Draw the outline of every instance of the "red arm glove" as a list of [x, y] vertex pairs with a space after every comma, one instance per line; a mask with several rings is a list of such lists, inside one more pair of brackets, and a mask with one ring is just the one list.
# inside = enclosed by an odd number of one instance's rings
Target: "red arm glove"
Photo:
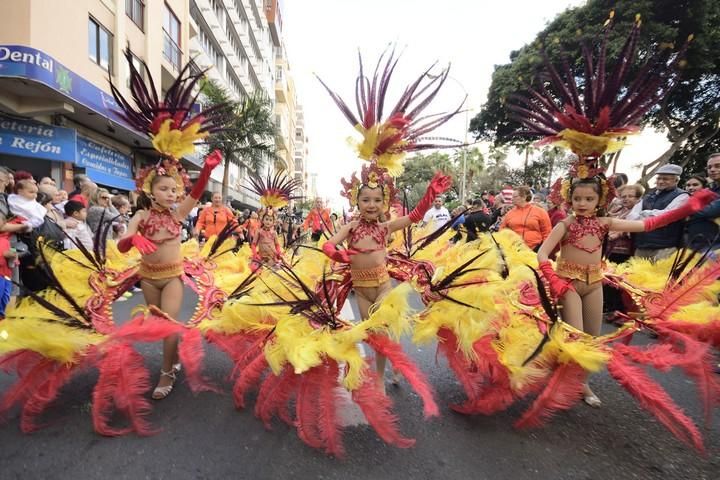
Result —
[[670, 224], [683, 219], [701, 210], [711, 202], [718, 198], [717, 194], [708, 189], [703, 189], [694, 193], [686, 203], [680, 207], [654, 217], [645, 218], [643, 221], [644, 225], [644, 231], [650, 231], [664, 227]]
[[412, 212], [410, 212], [409, 217], [412, 222], [416, 223], [420, 221], [431, 206], [435, 198], [447, 190], [450, 186], [452, 182], [451, 178], [442, 174], [441, 172], [436, 172], [427, 189], [423, 197]]
[[337, 262], [344, 263], [350, 263], [351, 256], [358, 253], [358, 252], [352, 249], [338, 250], [336, 246], [329, 242], [325, 242], [322, 247], [323, 252], [331, 259]]
[[204, 192], [210, 177], [212, 170], [222, 162], [222, 155], [219, 150], [215, 150], [205, 158], [202, 170], [189, 195], [194, 199], [199, 200]]
[[142, 235], [138, 233], [122, 239], [117, 242], [118, 250], [122, 253], [127, 253], [133, 246], [137, 248], [140, 253], [144, 255], [152, 253], [156, 251], [157, 247], [153, 242]]
[[546, 260], [539, 263], [539, 268], [544, 278], [548, 282], [551, 293], [556, 300], [562, 298], [566, 292], [575, 290], [570, 281], [559, 277], [553, 269], [549, 261]]
[[255, 243], [251, 243], [250, 246], [251, 251], [252, 255], [251, 254], [251, 259], [255, 260], [260, 261], [260, 258], [257, 251], [257, 246]]

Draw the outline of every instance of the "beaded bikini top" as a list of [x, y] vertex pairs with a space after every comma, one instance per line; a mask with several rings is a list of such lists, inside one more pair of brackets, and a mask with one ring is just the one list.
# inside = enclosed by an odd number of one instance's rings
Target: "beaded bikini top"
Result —
[[[587, 217], [583, 216], [575, 216], [575, 222], [570, 223], [566, 223], [567, 233], [561, 244], [562, 245], [569, 245], [589, 253], [593, 253], [602, 248], [602, 240], [609, 230], [608, 226], [600, 222], [596, 216]], [[582, 239], [589, 236], [595, 237], [599, 240], [598, 244], [588, 247], [582, 243]]]
[[[351, 230], [350, 234], [349, 243], [350, 247], [362, 253], [369, 253], [382, 250], [386, 248], [386, 244], [388, 232], [388, 227], [377, 222], [369, 222], [361, 218], [357, 227]], [[367, 249], [358, 248], [355, 246], [357, 242], [366, 237], [369, 237], [379, 245], [375, 248]]]
[[[146, 218], [140, 222], [138, 227], [140, 232], [147, 237], [152, 237], [160, 232], [164, 229], [172, 236], [159, 242], [166, 241], [179, 236], [181, 229], [181, 222], [177, 220], [169, 209], [162, 209], [150, 208], [147, 218]], [[156, 244], [159, 241], [154, 240]]]

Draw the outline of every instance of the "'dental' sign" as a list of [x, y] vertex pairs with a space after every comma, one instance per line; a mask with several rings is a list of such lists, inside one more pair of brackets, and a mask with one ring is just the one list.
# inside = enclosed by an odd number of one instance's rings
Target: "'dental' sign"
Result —
[[74, 161], [76, 156], [76, 134], [75, 130], [48, 125], [37, 122], [0, 115], [0, 153], [12, 155], [58, 161]]

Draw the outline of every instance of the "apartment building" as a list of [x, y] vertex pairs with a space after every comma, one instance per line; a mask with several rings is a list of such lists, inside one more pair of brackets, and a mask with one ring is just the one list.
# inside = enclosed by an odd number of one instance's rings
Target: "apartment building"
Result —
[[307, 197], [308, 191], [308, 176], [307, 167], [309, 148], [309, 141], [305, 131], [304, 113], [302, 105], [297, 104], [296, 109], [295, 147], [294, 162], [294, 178], [301, 183], [301, 191], [300, 195]]
[[119, 191], [134, 191], [134, 172], [143, 163], [153, 158], [147, 156], [150, 145], [145, 137], [128, 126], [114, 112], [117, 106], [110, 92], [109, 78], [127, 95], [129, 70], [122, 52], [129, 47], [139, 67], [142, 59], [147, 65], [148, 71], [164, 90], [175, 80], [181, 65], [188, 61], [188, 45], [191, 34], [188, 0], [25, 0], [3, 3], [3, 14], [0, 18], [0, 164], [13, 168], [27, 170], [39, 177], [50, 176], [69, 190], [74, 173], [86, 173], [100, 185]]

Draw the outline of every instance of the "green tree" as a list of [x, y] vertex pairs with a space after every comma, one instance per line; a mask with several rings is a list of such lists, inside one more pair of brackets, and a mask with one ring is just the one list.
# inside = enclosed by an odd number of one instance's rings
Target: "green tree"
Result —
[[218, 104], [227, 103], [232, 106], [232, 117], [228, 123], [227, 129], [211, 136], [208, 145], [210, 151], [218, 149], [223, 153], [224, 161], [224, 170], [222, 188], [223, 197], [227, 196], [230, 164], [235, 164], [246, 169], [251, 172], [259, 174], [268, 160], [276, 158], [275, 137], [279, 134], [274, 121], [272, 101], [261, 92], [257, 92], [239, 101], [234, 100], [227, 91], [212, 80], [206, 80], [202, 87], [202, 93], [208, 101], [207, 109]]
[[411, 207], [415, 205], [424, 194], [429, 182], [437, 171], [441, 171], [453, 178], [453, 185], [447, 195], [449, 200], [458, 199], [460, 186], [459, 181], [460, 173], [457, 169], [456, 163], [447, 153], [441, 152], [434, 152], [429, 154], [417, 154], [405, 161], [403, 173], [396, 178], [396, 186], [399, 190], [399, 194], [401, 201], [406, 194], [408, 203]]
[[472, 194], [478, 190], [480, 176], [485, 169], [485, 159], [481, 151], [477, 147], [458, 150], [453, 157], [456, 169], [459, 175], [458, 180], [458, 191], [460, 191], [462, 183], [463, 159], [463, 153], [465, 156], [465, 160], [466, 198], [471, 198]]
[[[717, 47], [720, 42], [720, 2], [713, 0], [589, 0], [585, 5], [567, 10], [556, 17], [530, 44], [510, 53], [510, 63], [496, 66], [486, 102], [479, 114], [472, 119], [470, 129], [478, 138], [493, 141], [496, 145], [523, 144], [529, 140], [514, 135], [520, 125], [508, 119], [504, 103], [509, 94], [523, 90], [528, 83], [534, 82], [541, 65], [540, 46], [544, 45], [552, 62], [558, 65], [563, 51], [567, 53], [570, 65], [579, 76], [583, 75], [580, 42], [597, 37], [610, 10], [614, 8], [616, 12], [616, 25], [610, 33], [607, 55], [610, 60], [616, 58], [636, 13], [641, 14], [643, 22], [638, 48], [638, 58], [643, 59], [658, 48], [672, 47], [679, 48], [691, 33], [695, 37], [688, 50], [683, 66], [682, 79], [663, 103], [650, 111], [645, 120], [645, 124], [666, 129], [671, 146], [659, 157], [643, 167], [643, 179], [649, 178], [662, 165], [670, 161], [682, 165], [704, 162], [707, 152], [720, 149], [720, 52]], [[637, 69], [637, 64], [630, 67]]]
[[508, 180], [510, 169], [506, 162], [508, 154], [506, 148], [494, 146], [490, 146], [485, 167], [475, 180], [473, 193], [481, 192], [487, 190], [499, 190], [504, 182]]

